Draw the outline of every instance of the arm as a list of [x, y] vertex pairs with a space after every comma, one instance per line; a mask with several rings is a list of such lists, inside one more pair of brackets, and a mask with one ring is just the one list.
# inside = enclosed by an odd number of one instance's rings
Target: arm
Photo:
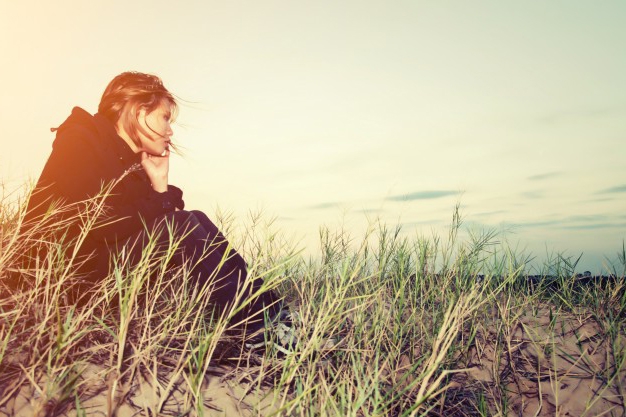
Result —
[[[163, 192], [154, 191], [144, 180], [136, 178], [125, 185], [123, 179], [118, 186], [113, 188], [105, 200], [105, 208], [97, 223], [90, 233], [93, 238], [100, 241], [106, 241], [121, 240], [142, 230], [156, 219], [170, 212], [184, 208], [183, 194], [181, 190], [170, 184], [167, 191]], [[136, 187], [139, 181], [145, 183], [142, 192], [134, 192], [126, 190]], [[130, 174], [138, 177], [142, 176], [142, 173]]]
[[157, 192], [162, 193], [168, 191], [169, 157], [170, 153], [167, 149], [164, 154], [160, 156], [148, 154], [147, 152], [141, 152], [141, 164], [148, 177], [150, 180], [152, 188]]

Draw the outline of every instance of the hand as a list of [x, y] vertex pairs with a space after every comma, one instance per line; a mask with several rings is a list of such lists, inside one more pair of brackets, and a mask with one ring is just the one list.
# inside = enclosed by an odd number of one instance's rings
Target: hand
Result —
[[141, 165], [151, 181], [152, 187], [156, 192], [167, 192], [168, 186], [169, 158], [170, 152], [168, 148], [161, 156], [149, 154], [146, 152], [141, 152]]

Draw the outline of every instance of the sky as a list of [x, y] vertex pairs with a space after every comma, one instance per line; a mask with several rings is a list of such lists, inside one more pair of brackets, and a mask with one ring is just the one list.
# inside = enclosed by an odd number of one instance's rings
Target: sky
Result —
[[622, 248], [626, 232], [626, 2], [620, 0], [438, 1], [262, 1], [65, 0], [0, 2], [0, 122], [4, 152], [0, 154], [0, 174], [6, 195], [37, 178], [51, 150], [52, 128], [61, 124], [75, 105], [94, 113], [106, 84], [118, 73], [133, 70], [157, 74], [180, 100], [180, 114], [174, 127], [176, 141], [184, 150], [184, 156], [172, 156], [170, 181], [184, 189], [187, 207], [206, 211], [211, 217], [225, 211], [241, 221], [257, 211], [274, 220], [276, 228], [309, 254], [319, 253], [319, 229], [346, 230], [358, 241], [372, 224], [401, 225], [405, 237], [446, 235], [455, 207], [459, 203], [465, 231], [496, 230], [500, 241], [534, 257], [537, 264], [558, 253], [574, 259], [583, 254], [576, 270], [600, 273]]

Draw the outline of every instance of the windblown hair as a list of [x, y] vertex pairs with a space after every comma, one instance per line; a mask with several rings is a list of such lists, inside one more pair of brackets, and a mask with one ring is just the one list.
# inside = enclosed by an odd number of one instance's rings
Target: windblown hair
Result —
[[149, 113], [157, 109], [164, 100], [170, 103], [174, 117], [178, 108], [175, 98], [165, 87], [159, 77], [149, 74], [137, 72], [124, 72], [114, 78], [107, 86], [102, 96], [98, 109], [99, 114], [103, 115], [115, 125], [119, 122], [136, 145], [140, 146], [139, 132], [149, 137], [151, 135], [138, 122], [138, 113], [142, 109]]

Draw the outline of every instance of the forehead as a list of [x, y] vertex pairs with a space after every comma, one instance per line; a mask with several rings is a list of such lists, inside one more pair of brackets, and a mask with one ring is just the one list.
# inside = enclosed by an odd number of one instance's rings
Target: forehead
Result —
[[162, 100], [157, 109], [163, 112], [170, 113], [172, 112], [172, 104], [167, 100]]
[[155, 113], [163, 114], [167, 115], [171, 115], [173, 110], [173, 106], [169, 101], [164, 99], [160, 103], [152, 112]]

